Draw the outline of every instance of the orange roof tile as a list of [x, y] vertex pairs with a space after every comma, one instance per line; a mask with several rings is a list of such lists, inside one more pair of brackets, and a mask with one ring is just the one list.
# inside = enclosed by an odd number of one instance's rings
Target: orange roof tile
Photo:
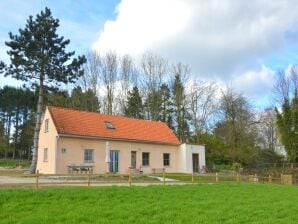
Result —
[[[177, 145], [181, 143], [172, 131], [165, 123], [157, 121], [150, 121], [146, 120], [129, 118], [125, 117], [101, 114], [99, 113], [82, 111], [49, 106], [48, 108], [54, 121], [57, 130], [59, 134], [65, 134], [82, 136], [117, 139], [140, 141], [167, 144], [173, 144]], [[116, 129], [110, 129], [106, 128], [105, 122], [111, 122]]]

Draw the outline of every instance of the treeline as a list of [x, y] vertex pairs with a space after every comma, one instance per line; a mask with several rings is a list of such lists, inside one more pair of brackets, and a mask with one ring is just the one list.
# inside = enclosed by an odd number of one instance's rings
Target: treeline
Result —
[[[229, 165], [236, 163], [247, 165], [258, 163], [269, 163], [280, 162], [283, 158], [276, 150], [279, 146], [276, 121], [277, 111], [273, 108], [260, 112], [253, 109], [246, 98], [229, 87], [221, 88], [215, 83], [209, 83], [194, 79], [189, 67], [181, 63], [169, 64], [165, 59], [147, 52], [138, 64], [128, 55], [120, 56], [113, 52], [109, 52], [103, 55], [93, 52], [88, 55], [83, 74], [71, 90], [48, 90], [45, 94], [45, 105], [50, 105], [124, 116], [166, 122], [182, 142], [205, 144], [207, 151], [206, 155], [208, 164], [211, 168], [218, 164], [225, 164]], [[17, 158], [29, 158], [32, 145], [33, 123], [37, 95], [29, 90], [11, 87], [4, 87], [1, 91], [1, 126], [0, 133], [2, 137], [1, 146], [1, 156]], [[21, 97], [14, 97], [19, 93]]]
[[101, 54], [97, 52], [91, 52], [86, 56], [76, 56], [74, 51], [67, 52], [66, 47], [71, 41], [57, 34], [59, 19], [53, 18], [50, 8], [46, 8], [34, 17], [30, 16], [24, 28], [19, 30], [18, 34], [9, 33], [9, 41], [5, 42], [10, 60], [9, 64], [0, 61], [0, 73], [22, 81], [29, 89], [5, 86], [0, 91], [0, 157], [25, 158], [32, 156], [32, 162], [29, 173], [34, 173], [36, 168], [38, 137], [42, 112], [46, 105], [51, 105], [125, 116], [150, 120], [166, 122], [182, 142], [206, 144], [206, 151], [207, 165], [211, 168], [218, 164], [235, 165], [235, 166], [278, 162], [284, 159], [276, 152], [280, 145], [284, 146], [287, 153], [287, 159], [292, 162], [297, 161], [298, 133], [298, 76], [297, 67], [293, 66], [292, 70], [279, 73], [280, 79], [273, 94], [279, 104], [275, 107], [269, 108], [261, 112], [253, 108], [246, 97], [238, 93], [232, 88], [220, 86], [216, 83], [204, 82], [196, 78], [199, 74], [192, 74], [189, 66], [181, 63], [169, 63], [166, 59], [148, 52], [136, 60], [128, 55], [121, 56], [112, 51]]

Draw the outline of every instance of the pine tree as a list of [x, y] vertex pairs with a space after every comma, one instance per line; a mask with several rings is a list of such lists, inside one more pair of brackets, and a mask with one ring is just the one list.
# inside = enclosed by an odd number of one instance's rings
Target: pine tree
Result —
[[127, 101], [125, 109], [125, 116], [136, 118], [143, 118], [143, 108], [141, 96], [140, 96], [138, 88], [136, 87], [137, 86], [133, 87], [132, 91], [129, 91], [128, 94]]
[[169, 88], [167, 84], [162, 84], [160, 88], [161, 104], [161, 112], [160, 119], [162, 122], [166, 122], [170, 128], [172, 125], [172, 120], [171, 113], [173, 112], [172, 110], [171, 93]]
[[181, 141], [184, 142], [186, 141], [189, 130], [188, 131], [188, 126], [187, 121], [189, 117], [187, 113], [186, 104], [186, 97], [184, 88], [183, 84], [181, 80], [181, 76], [177, 74], [174, 81], [172, 88], [173, 113], [176, 127], [175, 129], [176, 133]]
[[29, 172], [34, 173], [36, 169], [39, 137], [39, 133], [41, 122], [41, 118], [43, 103], [43, 98], [45, 89], [57, 89], [61, 83], [72, 83], [84, 73], [80, 66], [86, 61], [85, 56], [80, 56], [77, 58], [73, 58], [75, 52], [66, 52], [66, 48], [70, 41], [58, 36], [57, 29], [59, 26], [59, 20], [54, 18], [49, 8], [45, 8], [41, 13], [36, 15], [36, 17], [30, 16], [26, 24], [24, 29], [19, 29], [19, 33], [15, 35], [10, 32], [9, 35], [10, 41], [5, 42], [6, 46], [10, 48], [8, 52], [11, 63], [4, 68], [5, 76], [9, 76], [28, 83], [34, 88], [38, 89], [39, 93], [36, 116], [34, 134], [34, 144], [32, 156], [32, 161]]

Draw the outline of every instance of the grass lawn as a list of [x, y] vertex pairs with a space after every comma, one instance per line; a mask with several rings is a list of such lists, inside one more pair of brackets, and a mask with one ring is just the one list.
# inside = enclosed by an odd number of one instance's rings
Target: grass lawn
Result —
[[3, 159], [0, 159], [0, 167], [9, 167], [13, 168], [18, 166], [20, 165], [24, 167], [24, 168], [28, 168], [30, 165], [30, 161], [25, 160], [21, 160], [5, 159], [7, 160]]
[[175, 223], [181, 223], [185, 224], [192, 223], [298, 223], [298, 188], [291, 186], [260, 184], [251, 184], [242, 183], [238, 184], [189, 185], [181, 186], [114, 187], [98, 187], [84, 188], [80, 187], [66, 188], [46, 188], [38, 190], [23, 189], [5, 190], [0, 190], [0, 223], [77, 223]]
[[[168, 173], [164, 176], [167, 178], [174, 179], [185, 182], [191, 182], [192, 180], [192, 175], [190, 174], [182, 174], [176, 173], [178, 174], [173, 173], [173, 174]], [[197, 182], [205, 182], [209, 183], [212, 182], [216, 182], [216, 179], [215, 174], [201, 175], [203, 174], [197, 175], [195, 173], [194, 177], [194, 181]], [[219, 175], [221, 176], [217, 177], [219, 178], [219, 181], [236, 181], [236, 176]], [[158, 175], [158, 176], [162, 177], [162, 175]]]

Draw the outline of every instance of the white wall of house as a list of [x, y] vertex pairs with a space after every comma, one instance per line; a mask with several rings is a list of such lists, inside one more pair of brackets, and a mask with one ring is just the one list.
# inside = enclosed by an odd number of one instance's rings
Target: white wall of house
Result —
[[186, 143], [179, 145], [178, 162], [178, 168], [179, 172], [186, 173], [192, 173], [193, 171], [193, 167], [192, 154], [195, 153], [199, 154], [199, 164], [200, 170], [204, 169], [206, 165], [205, 158], [205, 146], [203, 145], [199, 145], [185, 144]]

